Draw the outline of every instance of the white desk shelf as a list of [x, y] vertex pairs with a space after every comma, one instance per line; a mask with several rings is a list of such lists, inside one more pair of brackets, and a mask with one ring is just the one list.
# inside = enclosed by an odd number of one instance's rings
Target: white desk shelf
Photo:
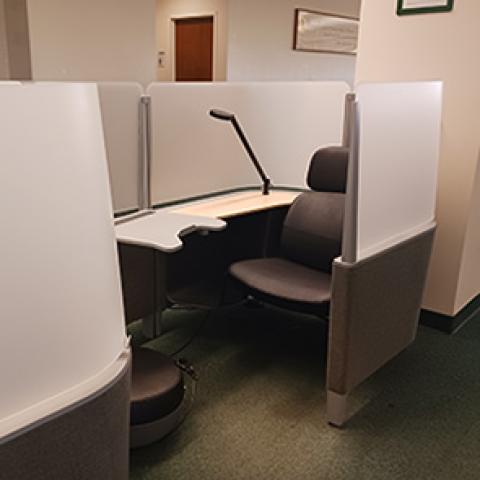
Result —
[[182, 236], [195, 231], [217, 231], [222, 230], [226, 227], [226, 223], [222, 220], [215, 218], [158, 211], [146, 212], [144, 216], [125, 221], [121, 220], [115, 227], [116, 237], [119, 242], [127, 244], [149, 247], [167, 253], [172, 253], [182, 248], [183, 243], [181, 239]]

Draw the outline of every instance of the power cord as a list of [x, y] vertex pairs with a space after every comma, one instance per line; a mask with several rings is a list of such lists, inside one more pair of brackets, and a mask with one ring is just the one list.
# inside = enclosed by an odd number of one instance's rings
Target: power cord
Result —
[[197, 382], [198, 382], [199, 378], [199, 377], [193, 366], [188, 360], [184, 358], [181, 358], [177, 360], [176, 359], [175, 363], [178, 368], [190, 377], [192, 381]]
[[175, 351], [167, 355], [173, 358], [183, 352], [186, 348], [190, 346], [192, 343], [198, 336], [205, 326], [211, 315], [212, 311], [213, 310], [209, 310], [203, 319], [199, 326], [185, 343]]

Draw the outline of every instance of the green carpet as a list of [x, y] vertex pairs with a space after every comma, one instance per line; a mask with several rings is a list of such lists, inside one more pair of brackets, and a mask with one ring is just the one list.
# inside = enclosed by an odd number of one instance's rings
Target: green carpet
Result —
[[[192, 361], [200, 376], [196, 399], [191, 413], [179, 429], [161, 442], [133, 451], [131, 455], [131, 480], [247, 480], [412, 479], [480, 479], [480, 319], [469, 324], [454, 337], [422, 327], [414, 344], [353, 393], [352, 401], [358, 412], [342, 431], [325, 424], [325, 327], [306, 318], [270, 309], [248, 309], [243, 307], [210, 314], [197, 338], [181, 355]], [[176, 312], [167, 312], [164, 322], [166, 333], [146, 346], [168, 353], [175, 351], [202, 323], [207, 312]], [[137, 325], [132, 330], [135, 342], [142, 343], [142, 337]]]

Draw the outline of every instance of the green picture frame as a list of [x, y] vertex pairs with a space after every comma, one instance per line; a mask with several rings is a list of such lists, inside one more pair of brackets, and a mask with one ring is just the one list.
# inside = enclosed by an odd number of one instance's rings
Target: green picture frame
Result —
[[419, 7], [413, 4], [409, 6], [409, 0], [398, 0], [397, 9], [397, 15], [407, 15], [418, 14], [435, 13], [448, 12], [453, 9], [454, 0], [426, 0], [425, 4], [426, 3], [432, 4]]

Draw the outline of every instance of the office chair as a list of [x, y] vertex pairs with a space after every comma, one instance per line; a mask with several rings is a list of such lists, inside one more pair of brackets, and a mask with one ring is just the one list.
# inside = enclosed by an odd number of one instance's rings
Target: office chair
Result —
[[258, 300], [294, 311], [313, 314], [320, 317], [327, 317], [331, 295], [331, 276], [333, 260], [341, 254], [342, 234], [348, 161], [348, 149], [341, 147], [327, 147], [319, 150], [312, 156], [307, 177], [307, 183], [311, 191], [301, 194], [291, 206], [284, 220], [280, 243], [280, 256], [276, 257], [243, 260], [232, 264], [229, 269], [230, 275], [245, 294], [249, 295]]

